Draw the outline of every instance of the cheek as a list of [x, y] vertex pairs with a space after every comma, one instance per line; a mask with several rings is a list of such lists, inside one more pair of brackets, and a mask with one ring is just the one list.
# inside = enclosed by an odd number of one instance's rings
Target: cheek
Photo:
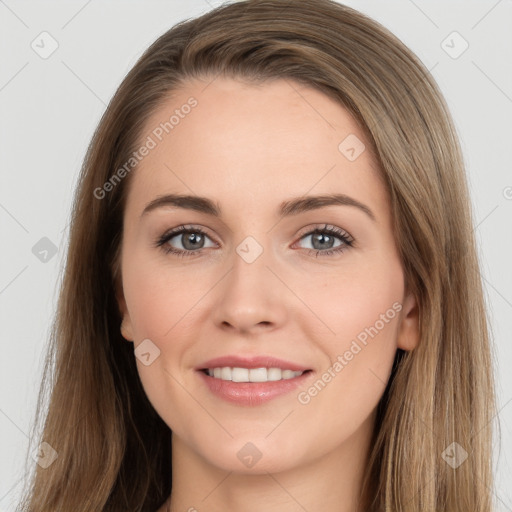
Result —
[[[363, 342], [368, 335], [367, 330], [376, 327], [379, 332], [378, 339], [382, 340], [380, 347], [388, 340], [393, 340], [396, 330], [397, 304], [399, 310], [404, 291], [403, 272], [398, 260], [377, 255], [364, 261], [354, 259], [332, 271], [316, 274], [310, 279], [300, 279], [300, 285], [296, 286], [296, 290], [310, 310], [317, 315], [306, 315], [309, 323], [316, 322], [317, 331], [324, 335], [326, 347], [331, 347], [328, 351], [332, 356], [334, 351], [342, 351], [349, 346], [351, 341], [359, 336]], [[309, 327], [310, 335], [316, 337], [310, 326], [303, 322], [304, 329]]]
[[123, 271], [123, 285], [136, 340], [147, 338], [158, 340], [162, 342], [169, 337], [177, 341], [175, 333], [190, 324], [194, 306], [205, 293], [210, 286], [205, 277], [192, 272], [181, 272], [176, 268], [169, 268], [157, 257], [153, 256], [144, 258], [133, 255]]
[[303, 392], [301, 402], [319, 410], [332, 410], [331, 428], [338, 428], [340, 424], [355, 429], [377, 404], [387, 384], [396, 352], [403, 293], [403, 273], [398, 261], [388, 261], [380, 263], [375, 260], [374, 265], [333, 275], [321, 288], [321, 294], [317, 288], [309, 294], [311, 309], [318, 312], [330, 331], [322, 330], [322, 337], [310, 330], [310, 335], [329, 357], [329, 361], [320, 371], [315, 385]]
[[193, 313], [192, 307], [197, 301], [195, 292], [186, 286], [185, 278], [177, 273], [165, 272], [161, 263], [151, 262], [138, 263], [135, 257], [126, 267], [124, 278], [124, 291], [129, 308], [136, 348], [143, 340], [149, 339], [158, 347], [159, 355], [151, 364], [146, 366], [138, 358], [136, 361], [138, 373], [146, 395], [158, 414], [173, 430], [178, 427], [174, 410], [185, 410], [190, 397], [179, 383], [182, 382], [181, 367], [183, 355], [187, 353], [190, 337], [185, 333], [191, 324]]
[[363, 344], [371, 340], [379, 340], [375, 347], [384, 345], [393, 341], [396, 333], [397, 311], [401, 309], [401, 302], [403, 295], [403, 289], [400, 276], [394, 278], [391, 274], [375, 275], [368, 274], [345, 285], [343, 295], [338, 301], [337, 312], [334, 318], [336, 335], [343, 343], [357, 339]]
[[[396, 351], [396, 335], [399, 315], [391, 308], [386, 323], [379, 319], [376, 327], [372, 314], [367, 311], [360, 313], [357, 320], [348, 313], [344, 324], [348, 326], [346, 334], [340, 327], [341, 334], [328, 344], [324, 343], [323, 348], [329, 355], [330, 362], [319, 371], [316, 379], [309, 388], [299, 390], [298, 399], [301, 409], [302, 425], [306, 432], [318, 433], [318, 419], [322, 417], [322, 435], [324, 439], [330, 439], [334, 444], [341, 439], [349, 439], [368, 420], [380, 401], [387, 385]], [[347, 331], [355, 333], [352, 337]], [[360, 325], [369, 326], [360, 329]], [[372, 324], [366, 321], [371, 318]]]
[[138, 372], [147, 396], [161, 416], [165, 417], [169, 403], [179, 403], [187, 397], [173, 378], [180, 379], [184, 361], [191, 347], [190, 340], [195, 338], [190, 332], [198, 323], [196, 307], [208, 286], [207, 276], [196, 273], [178, 272], [176, 268], [170, 269], [150, 255], [138, 255], [133, 252], [123, 268], [123, 288], [130, 315], [132, 330], [135, 341], [135, 349], [144, 339], [149, 339], [158, 347], [159, 355], [150, 365], [146, 366], [137, 359]]

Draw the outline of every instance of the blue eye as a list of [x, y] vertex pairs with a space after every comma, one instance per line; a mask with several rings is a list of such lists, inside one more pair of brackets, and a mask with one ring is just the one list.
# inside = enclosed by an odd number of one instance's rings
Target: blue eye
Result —
[[[308, 250], [316, 251], [316, 255], [328, 256], [333, 254], [340, 253], [353, 246], [354, 242], [353, 238], [346, 232], [334, 226], [325, 225], [323, 228], [316, 228], [302, 236], [301, 240], [308, 237], [312, 237], [313, 244], [318, 246]], [[333, 247], [330, 243], [335, 241], [337, 238], [341, 243], [337, 246]], [[320, 250], [323, 244], [326, 250]]]
[[[196, 256], [203, 252], [205, 239], [211, 239], [200, 227], [187, 227], [183, 225], [168, 232], [158, 239], [155, 245], [163, 250], [167, 254], [173, 254], [179, 257], [190, 256]], [[315, 252], [318, 258], [318, 255], [327, 256], [341, 252], [353, 246], [354, 242], [353, 238], [345, 231], [334, 226], [325, 225], [323, 228], [318, 227], [301, 236], [300, 240], [311, 237], [314, 245], [318, 246], [307, 250]], [[183, 248], [184, 249], [177, 249], [168, 242], [177, 237]], [[336, 239], [341, 242], [336, 246], [332, 246]], [[325, 250], [321, 249], [323, 244]]]
[[[188, 228], [184, 226], [181, 226], [165, 234], [158, 240], [156, 245], [161, 248], [167, 254], [171, 253], [180, 257], [197, 255], [198, 253], [202, 251], [203, 247], [194, 247], [194, 245], [200, 245], [205, 237], [209, 238], [205, 232], [201, 229], [196, 227], [192, 227]], [[185, 250], [172, 247], [169, 243], [172, 239], [181, 236], [180, 241]]]

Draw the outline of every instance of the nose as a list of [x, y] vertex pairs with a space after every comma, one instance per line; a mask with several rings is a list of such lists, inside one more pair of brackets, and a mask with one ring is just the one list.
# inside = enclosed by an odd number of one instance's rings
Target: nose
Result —
[[218, 285], [214, 318], [216, 325], [223, 329], [248, 333], [264, 330], [274, 330], [285, 323], [290, 310], [287, 306], [287, 301], [292, 300], [293, 295], [279, 278], [279, 270], [270, 255], [270, 251], [264, 251], [253, 260], [254, 255], [249, 252], [256, 249], [250, 246], [246, 254], [239, 245], [239, 252], [235, 252], [232, 259], [232, 267]]

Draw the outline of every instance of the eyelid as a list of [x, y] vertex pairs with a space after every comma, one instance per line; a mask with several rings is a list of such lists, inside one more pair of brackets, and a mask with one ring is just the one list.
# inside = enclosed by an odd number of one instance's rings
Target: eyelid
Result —
[[342, 228], [331, 224], [324, 223], [322, 224], [318, 224], [311, 226], [306, 227], [299, 232], [298, 237], [299, 239], [306, 235], [312, 234], [316, 232], [330, 232], [338, 236], [342, 235], [352, 242], [356, 241], [355, 240], [349, 232]]
[[166, 230], [161, 236], [161, 238], [169, 236], [175, 236], [179, 234], [183, 231], [195, 231], [200, 232], [215, 240], [217, 236], [212, 236], [209, 229], [201, 225], [195, 224], [181, 224], [173, 228]]
[[[351, 242], [356, 242], [349, 232], [344, 229], [331, 224], [323, 223], [324, 224], [319, 224], [307, 226], [301, 229], [297, 235], [298, 241], [305, 236], [313, 234], [316, 232], [325, 232], [323, 231], [331, 232], [338, 236], [343, 235]], [[160, 239], [177, 236], [184, 230], [189, 230], [191, 231], [196, 230], [211, 238], [214, 242], [219, 243], [216, 239], [216, 236], [212, 236], [209, 232], [209, 229], [199, 225], [191, 224], [182, 224], [164, 232], [159, 238]]]
[[[314, 226], [309, 226], [302, 229], [292, 247], [299, 243], [303, 238], [317, 234], [325, 234], [330, 235], [338, 239], [341, 243], [339, 247], [324, 250], [314, 249], [304, 249], [309, 252], [312, 251], [327, 257], [334, 253], [343, 253], [346, 249], [354, 247], [355, 243], [354, 238], [345, 230], [337, 226], [325, 223], [322, 225], [318, 224]], [[185, 233], [190, 232], [195, 232], [200, 233], [210, 239], [217, 247], [220, 243], [216, 241], [216, 237], [209, 234], [208, 229], [198, 225], [187, 224], [183, 224], [168, 230], [155, 241], [155, 246], [162, 249], [166, 254], [173, 254], [178, 257], [185, 256], [198, 256], [211, 247], [187, 251], [182, 249], [176, 249], [171, 246], [166, 248], [163, 246], [172, 239]]]
[[186, 224], [182, 224], [166, 231], [160, 236], [156, 239], [161, 241], [165, 239], [168, 241], [173, 238], [177, 236], [181, 235], [187, 232], [195, 232], [200, 233], [208, 238], [217, 245], [221, 245], [217, 240], [216, 236], [212, 236], [207, 228], [199, 225]]

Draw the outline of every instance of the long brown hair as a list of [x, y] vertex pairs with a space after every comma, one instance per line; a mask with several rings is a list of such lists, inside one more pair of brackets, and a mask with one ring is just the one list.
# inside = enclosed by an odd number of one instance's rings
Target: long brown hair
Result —
[[[33, 443], [46, 442], [59, 454], [55, 461], [45, 469], [36, 464], [22, 503], [25, 511], [155, 511], [171, 493], [171, 431], [149, 403], [138, 376], [132, 345], [122, 339], [116, 291], [120, 284], [119, 255], [124, 208], [131, 173], [100, 198], [95, 194], [129, 159], [142, 140], [144, 123], [166, 97], [192, 77], [211, 80], [220, 74], [259, 82], [283, 77], [315, 88], [339, 102], [355, 116], [368, 138], [390, 195], [396, 242], [402, 258], [407, 285], [416, 296], [420, 312], [420, 342], [416, 350], [398, 353], [390, 380], [380, 404], [361, 495], [362, 510], [422, 512], [490, 511], [492, 490], [491, 429], [495, 407], [488, 322], [473, 231], [473, 222], [462, 155], [454, 126], [444, 100], [430, 73], [413, 53], [384, 27], [357, 11], [330, 0], [250, 0], [223, 5], [198, 18], [181, 22], [156, 40], [128, 73], [105, 111], [87, 151], [74, 200], [66, 265], [33, 430]], [[455, 453], [469, 455], [457, 469], [445, 461]], [[42, 432], [35, 433], [43, 416]]]

